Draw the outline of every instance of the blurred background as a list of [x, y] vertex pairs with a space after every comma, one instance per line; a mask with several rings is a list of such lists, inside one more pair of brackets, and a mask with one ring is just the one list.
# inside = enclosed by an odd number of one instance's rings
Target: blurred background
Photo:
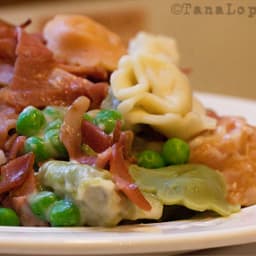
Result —
[[233, 0], [228, 2], [221, 0], [190, 0], [186, 1], [174, 0], [77, 0], [70, 1], [60, 0], [43, 1], [30, 0], [0, 0], [0, 18], [16, 24], [20, 24], [29, 18], [33, 19], [29, 30], [40, 31], [48, 20], [56, 14], [61, 13], [76, 13], [88, 15], [109, 27], [113, 31], [119, 34], [126, 43], [139, 31], [143, 30], [161, 34], [165, 34], [175, 38], [178, 44], [181, 60], [181, 67], [191, 68], [192, 72], [188, 75], [194, 90], [203, 91], [256, 99], [256, 1], [252, 0]]

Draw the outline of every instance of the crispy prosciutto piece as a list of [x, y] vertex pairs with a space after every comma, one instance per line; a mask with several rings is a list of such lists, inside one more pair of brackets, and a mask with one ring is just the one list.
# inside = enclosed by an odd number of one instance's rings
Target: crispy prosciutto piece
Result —
[[147, 200], [145, 198], [137, 186], [133, 181], [131, 176], [129, 173], [128, 169], [128, 165], [124, 158], [123, 153], [123, 146], [120, 142], [116, 143], [112, 146], [112, 155], [110, 161], [110, 171], [117, 187], [119, 189], [135, 204], [140, 208], [147, 211], [151, 210], [151, 206]]
[[61, 127], [60, 134], [60, 138], [67, 150], [69, 155], [69, 158], [74, 160], [80, 158], [84, 155], [81, 149], [82, 140], [81, 127], [83, 117], [83, 113], [84, 113], [88, 110], [89, 106], [89, 102], [88, 98], [84, 97], [81, 96], [73, 102], [73, 103], [68, 109], [64, 117], [63, 123]]
[[16, 48], [17, 40], [16, 30], [15, 26], [9, 24], [1, 20], [0, 21], [0, 61], [7, 64], [13, 64], [16, 58], [15, 49]]
[[34, 157], [33, 153], [29, 153], [10, 161], [5, 165], [1, 167], [0, 171], [1, 175], [0, 186], [0, 194], [7, 192], [22, 185], [26, 179], [33, 168], [34, 161]]
[[104, 151], [98, 154], [95, 162], [95, 166], [102, 169], [106, 169], [110, 161], [112, 154], [112, 147], [107, 148], [105, 151]]
[[107, 81], [109, 77], [109, 75], [107, 71], [102, 67], [98, 66], [92, 67], [88, 67], [75, 65], [71, 65], [62, 63], [58, 63], [58, 66], [59, 68], [64, 70], [75, 75], [87, 78], [92, 81], [98, 82], [99, 81]]
[[24, 181], [21, 185], [14, 188], [8, 191], [8, 194], [6, 194], [3, 203], [5, 206], [12, 207], [13, 198], [26, 196], [31, 194], [37, 191], [37, 186], [33, 168], [31, 168], [27, 171], [28, 173]]
[[38, 218], [33, 214], [31, 210], [26, 196], [16, 196], [18, 197], [13, 197], [11, 200], [11, 207], [16, 211], [20, 218], [20, 221], [23, 226], [48, 226], [47, 222], [44, 221]]
[[24, 148], [24, 145], [26, 138], [25, 136], [17, 136], [13, 142], [8, 153], [8, 160], [10, 160], [14, 159], [18, 156], [20, 155]]
[[16, 120], [18, 115], [17, 114], [14, 108], [4, 105], [0, 105], [0, 145], [0, 149], [3, 149], [5, 143], [9, 136], [8, 133], [10, 130], [16, 127]]
[[85, 144], [89, 145], [95, 152], [100, 153], [104, 151], [111, 146], [112, 138], [108, 135], [102, 130], [98, 127], [90, 122], [86, 120], [83, 120], [81, 130], [82, 128], [82, 142]]
[[[37, 191], [37, 186], [33, 168], [34, 159], [34, 155], [31, 153], [29, 153], [10, 161], [7, 164], [1, 168], [0, 196], [0, 200], [1, 204], [5, 207], [9, 207], [15, 210], [20, 217], [20, 221], [23, 226], [47, 226], [46, 222], [41, 220], [34, 215], [31, 210], [28, 203], [27, 198], [29, 195]], [[3, 193], [1, 192], [6, 191]]]
[[93, 83], [88, 80], [78, 77], [58, 68], [54, 58], [50, 50], [48, 50], [39, 37], [25, 32], [22, 28], [17, 28], [17, 33], [18, 41], [16, 50], [17, 58], [15, 64], [13, 76], [10, 85], [0, 89], [0, 98], [1, 102], [14, 106], [19, 111], [28, 105], [33, 105], [37, 107], [43, 107], [49, 105], [69, 105], [78, 97], [83, 95], [89, 97], [91, 101], [91, 108], [98, 107], [101, 102], [105, 97], [107, 93], [108, 83]]
[[112, 144], [113, 144], [119, 141], [121, 135], [122, 129], [122, 124], [121, 120], [117, 120], [114, 130], [113, 129]]
[[55, 61], [52, 54], [43, 44], [39, 38], [33, 35], [26, 33], [23, 29], [18, 27], [17, 30], [18, 42], [16, 50], [17, 60], [16, 58], [14, 76], [11, 84], [10, 85], [10, 89], [15, 90], [19, 90], [40, 89], [45, 88], [48, 84], [48, 78], [52, 71], [55, 66]]
[[9, 152], [11, 149], [15, 141], [18, 136], [18, 135], [19, 134], [15, 133], [11, 135], [10, 135], [8, 139], [5, 143], [3, 148], [5, 152]]
[[8, 196], [5, 200], [6, 204], [7, 202], [9, 203], [9, 207], [13, 208], [17, 213], [19, 215], [21, 223], [24, 226], [45, 226], [49, 225], [45, 221], [41, 220], [34, 215], [31, 210], [28, 203], [27, 199], [29, 195], [36, 192], [37, 191], [37, 187], [36, 180], [33, 169], [30, 169], [29, 173], [26, 179], [22, 185], [10, 191]]
[[26, 196], [36, 192], [37, 190], [37, 183], [36, 178], [34, 174], [34, 170], [35, 169], [31, 168], [25, 180], [22, 185], [18, 187], [11, 190], [9, 194], [12, 197]]
[[71, 74], [63, 70], [55, 68], [49, 78], [49, 82], [52, 88], [54, 88], [54, 93], [56, 94], [56, 98], [54, 98], [54, 94], [52, 97], [57, 104], [58, 105], [66, 105], [66, 104], [70, 105], [74, 100], [80, 96], [87, 96], [90, 100], [90, 107], [91, 109], [99, 107], [103, 99], [107, 96], [108, 90], [108, 83], [93, 83], [86, 79], [81, 78]]

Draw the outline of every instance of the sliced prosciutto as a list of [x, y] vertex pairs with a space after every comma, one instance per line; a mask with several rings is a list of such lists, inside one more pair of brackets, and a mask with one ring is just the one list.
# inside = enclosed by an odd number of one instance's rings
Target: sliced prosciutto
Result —
[[34, 157], [33, 153], [29, 153], [10, 161], [5, 165], [1, 167], [0, 172], [1, 176], [0, 185], [0, 194], [7, 192], [22, 185], [28, 176], [31, 171], [32, 171], [34, 162]]
[[[37, 184], [36, 179], [33, 168], [34, 160], [34, 156], [31, 152], [27, 154], [10, 161], [4, 166], [1, 169], [0, 194], [0, 201], [3, 206], [14, 209], [17, 213], [23, 226], [47, 226], [46, 222], [41, 220], [34, 215], [31, 210], [28, 203], [27, 199], [29, 195], [37, 191]], [[19, 139], [19, 137], [16, 138]]]
[[82, 123], [82, 142], [85, 144], [89, 145], [95, 152], [100, 153], [104, 151], [110, 147], [112, 143], [112, 139], [111, 136], [108, 135], [102, 130], [98, 127], [92, 123], [86, 120], [83, 120]]
[[70, 160], [76, 160], [80, 158], [84, 155], [81, 149], [82, 139], [81, 126], [83, 118], [83, 113], [84, 113], [88, 110], [89, 104], [89, 100], [85, 97], [82, 97], [82, 96], [77, 99], [73, 103], [68, 109], [65, 115], [63, 123], [61, 127], [60, 136], [60, 138], [67, 150], [69, 155]]
[[145, 198], [137, 186], [133, 181], [131, 176], [128, 170], [128, 163], [125, 161], [123, 153], [123, 146], [121, 143], [117, 143], [112, 146], [112, 155], [110, 161], [110, 171], [113, 177], [115, 183], [118, 189], [122, 191], [130, 200], [140, 208], [147, 211], [151, 210], [151, 206], [147, 200]]
[[2, 62], [8, 64], [13, 64], [15, 60], [16, 56], [15, 52], [16, 44], [17, 44], [16, 31], [15, 26], [9, 24], [1, 20], [0, 21], [0, 62]]
[[11, 204], [13, 209], [16, 211], [20, 219], [21, 225], [24, 226], [48, 226], [48, 223], [42, 220], [35, 216], [31, 210], [26, 196], [16, 196], [18, 197], [13, 197], [12, 200]]
[[8, 153], [8, 160], [10, 160], [15, 159], [15, 158], [23, 153], [24, 146], [26, 138], [25, 136], [17, 136], [11, 145], [10, 149]]
[[71, 105], [74, 100], [80, 96], [87, 96], [90, 100], [90, 104], [89, 108], [92, 109], [99, 107], [103, 99], [107, 96], [108, 90], [108, 84], [103, 82], [99, 83], [93, 83], [86, 79], [81, 78], [71, 74], [63, 70], [59, 69], [54, 69], [49, 78], [49, 82], [54, 91], [53, 93], [56, 93], [56, 98], [53, 94], [54, 102], [58, 105]]
[[98, 107], [107, 94], [108, 83], [93, 83], [88, 80], [78, 77], [58, 68], [51, 52], [45, 46], [39, 37], [25, 32], [22, 28], [17, 28], [17, 33], [18, 41], [16, 51], [17, 57], [14, 68], [13, 77], [11, 84], [0, 90], [0, 101], [13, 106], [20, 111], [23, 108], [29, 105], [33, 105], [37, 107], [44, 107], [48, 105], [69, 105], [78, 97], [83, 95], [88, 97], [91, 101], [91, 108], [94, 108]]
[[17, 112], [16, 114], [15, 108], [4, 105], [0, 105], [0, 145], [0, 149], [3, 149], [5, 142], [8, 140], [9, 134], [8, 134], [10, 130], [14, 129], [16, 126]]
[[47, 87], [48, 82], [48, 78], [52, 71], [55, 66], [55, 61], [51, 52], [44, 46], [39, 38], [33, 35], [28, 34], [21, 28], [17, 28], [18, 42], [16, 50], [17, 60], [16, 58], [14, 76], [11, 84], [10, 85], [10, 89], [15, 90], [27, 90], [35, 88], [39, 89]]
[[101, 81], [107, 81], [109, 77], [109, 75], [107, 71], [104, 68], [100, 67], [85, 67], [81, 66], [64, 64], [60, 62], [59, 64], [58, 62], [58, 67], [68, 72], [78, 76], [87, 78], [92, 81], [96, 82]]

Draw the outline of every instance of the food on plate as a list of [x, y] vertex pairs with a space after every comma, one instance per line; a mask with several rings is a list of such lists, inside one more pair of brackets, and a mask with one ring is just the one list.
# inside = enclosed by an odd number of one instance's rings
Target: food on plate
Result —
[[228, 116], [224, 117], [209, 110], [194, 95], [187, 76], [179, 66], [179, 56], [175, 40], [168, 37], [141, 32], [131, 40], [127, 50], [118, 36], [101, 25], [87, 17], [79, 15], [58, 15], [47, 23], [41, 35], [26, 32], [27, 23], [16, 27], [1, 20], [0, 25], [0, 219], [0, 225], [45, 226], [113, 226], [125, 223], [164, 221], [172, 220], [172, 216], [184, 216], [181, 208], [189, 210], [189, 216], [205, 211], [213, 212], [218, 216], [228, 216], [239, 211], [241, 207], [256, 203], [255, 197], [256, 128], [250, 125], [242, 118]]
[[103, 26], [89, 18], [90, 17], [75, 15], [58, 15], [49, 22], [48, 22], [44, 29], [43, 33], [47, 46], [53, 53], [56, 59], [72, 69], [78, 69], [78, 72], [84, 70], [85, 74], [88, 74], [93, 71], [104, 72], [104, 70], [109, 71], [116, 69], [119, 58], [125, 53], [125, 48], [121, 40], [118, 36], [107, 29]]
[[[206, 111], [192, 94], [192, 90], [187, 77], [182, 72], [175, 63], [178, 55], [174, 46], [174, 42], [165, 38], [151, 36], [144, 33], [139, 35], [132, 41], [127, 54], [121, 58], [117, 69], [111, 76], [111, 87], [113, 94], [119, 101], [117, 108], [124, 116], [127, 126], [131, 127], [137, 124], [145, 124], [149, 125], [167, 137], [179, 137], [185, 139], [189, 139], [203, 130], [215, 128], [216, 120], [206, 115]], [[173, 59], [169, 56], [173, 53]]]
[[200, 163], [204, 164], [220, 171], [223, 175], [228, 186], [228, 200], [235, 204], [237, 203], [246, 206], [251, 205], [256, 203], [256, 128], [247, 124], [245, 119], [240, 117], [234, 117], [225, 116], [217, 118], [218, 121], [216, 129], [210, 133], [206, 132], [190, 141], [191, 153], [191, 162]]

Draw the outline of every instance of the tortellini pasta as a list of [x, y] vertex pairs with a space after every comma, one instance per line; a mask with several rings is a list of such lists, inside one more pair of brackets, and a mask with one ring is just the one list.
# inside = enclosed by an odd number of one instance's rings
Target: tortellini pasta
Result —
[[227, 192], [226, 185], [222, 176], [220, 173], [204, 165], [190, 164], [186, 164], [184, 165], [178, 165], [165, 167], [157, 169], [148, 169], [134, 165], [130, 166], [129, 171], [139, 188], [143, 191], [154, 194], [164, 205], [182, 205], [190, 209], [197, 211], [201, 211], [211, 210], [223, 216], [227, 216], [240, 210], [240, 206], [236, 204], [231, 204], [227, 201], [226, 196]]
[[44, 28], [43, 35], [47, 42], [47, 46], [53, 53], [56, 59], [57, 59], [63, 63], [84, 68], [102, 67], [107, 70], [111, 71], [116, 68], [119, 59], [126, 51], [125, 47], [118, 35], [110, 31], [100, 24], [86, 16], [80, 15], [56, 15], [53, 19], [48, 22]]
[[138, 35], [135, 39], [131, 41], [127, 54], [120, 59], [118, 69], [111, 75], [111, 88], [114, 95], [120, 102], [117, 107], [124, 117], [128, 126], [132, 126], [138, 124], [148, 124], [166, 136], [171, 137], [175, 136], [183, 139], [187, 139], [206, 129], [214, 129], [217, 121], [207, 116], [204, 108], [193, 95], [188, 79], [179, 69], [176, 65], [178, 60], [175, 43], [170, 39], [163, 37], [150, 35], [143, 33]]
[[142, 32], [140, 32], [134, 39], [130, 41], [128, 52], [132, 54], [136, 53], [137, 51], [138, 53], [145, 52], [148, 56], [148, 54], [157, 55], [160, 57], [165, 58], [177, 65], [179, 62], [179, 54], [177, 48], [176, 41], [173, 39], [169, 37], [160, 35], [152, 35], [148, 33]]

